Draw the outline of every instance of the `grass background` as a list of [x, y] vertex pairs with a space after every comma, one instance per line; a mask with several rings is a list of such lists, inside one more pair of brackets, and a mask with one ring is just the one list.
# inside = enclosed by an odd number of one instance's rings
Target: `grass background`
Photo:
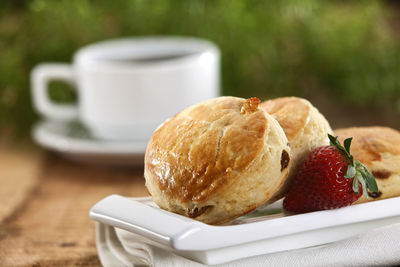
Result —
[[[295, 95], [308, 98], [328, 116], [334, 126], [379, 123], [397, 127], [400, 110], [400, 42], [398, 32], [397, 3], [388, 1], [352, 1], [282, 0], [241, 1], [223, 0], [95, 0], [62, 0], [58, 1], [46, 0], [1, 0], [0, 5], [0, 129], [12, 132], [14, 136], [24, 138], [29, 136], [30, 127], [38, 118], [31, 106], [29, 76], [31, 69], [37, 64], [43, 62], [69, 62], [77, 49], [84, 45], [101, 40], [118, 37], [150, 35], [174, 35], [195, 36], [210, 39], [220, 47], [222, 54], [222, 78], [223, 94], [246, 97], [257, 96], [263, 99], [280, 96]], [[51, 83], [50, 96], [56, 101], [64, 102], [73, 101], [77, 97], [63, 83]]]

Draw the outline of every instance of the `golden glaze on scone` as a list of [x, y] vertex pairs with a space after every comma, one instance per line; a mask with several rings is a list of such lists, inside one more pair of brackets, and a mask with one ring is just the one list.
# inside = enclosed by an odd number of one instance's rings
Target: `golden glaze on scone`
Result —
[[258, 99], [246, 99], [231, 97], [218, 97], [187, 108], [162, 124], [153, 134], [146, 150], [145, 163], [145, 171], [146, 185], [154, 201], [162, 208], [212, 224], [219, 224], [229, 221], [258, 207], [270, 200], [279, 189], [286, 177], [290, 166], [290, 159], [285, 157], [290, 153], [285, 134], [277, 122], [263, 110], [258, 108]]
[[293, 140], [299, 133], [303, 129], [310, 117], [311, 109], [312, 106], [306, 101], [302, 99], [295, 97], [283, 97], [265, 101], [260, 106], [265, 109], [268, 113], [272, 115], [276, 118], [283, 129], [288, 139], [289, 140]]
[[[370, 200], [376, 200], [399, 196], [400, 196], [400, 132], [391, 128], [375, 126], [376, 127], [354, 127], [350, 128], [336, 129], [333, 133], [338, 136], [341, 143], [345, 138], [353, 137], [350, 151], [354, 158], [364, 164], [367, 168], [374, 176], [378, 185], [379, 193], [372, 193]], [[369, 201], [364, 197], [362, 197], [356, 202], [359, 203]]]
[[323, 115], [308, 101], [304, 99], [296, 97], [282, 97], [263, 102], [260, 106], [277, 120], [285, 132], [291, 148], [291, 153], [292, 165], [289, 171], [289, 176], [285, 184], [282, 188], [279, 196], [282, 198], [290, 186], [299, 168], [312, 150], [320, 146], [329, 144], [328, 133], [332, 133], [331, 127]]

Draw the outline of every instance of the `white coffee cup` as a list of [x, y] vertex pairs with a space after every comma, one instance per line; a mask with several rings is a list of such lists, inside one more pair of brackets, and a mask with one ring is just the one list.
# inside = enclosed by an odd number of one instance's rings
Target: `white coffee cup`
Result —
[[[104, 139], [121, 140], [147, 140], [158, 125], [184, 108], [193, 104], [219, 95], [219, 62], [220, 56], [218, 48], [211, 42], [195, 38], [173, 37], [145, 37], [111, 40], [89, 45], [77, 51], [72, 64], [47, 63], [38, 65], [33, 70], [31, 76], [33, 102], [36, 110], [49, 119], [58, 120], [79, 119], [89, 128], [94, 136]], [[50, 99], [47, 92], [48, 83], [52, 80], [63, 80], [74, 85], [78, 96], [78, 102], [74, 105], [53, 103]]]

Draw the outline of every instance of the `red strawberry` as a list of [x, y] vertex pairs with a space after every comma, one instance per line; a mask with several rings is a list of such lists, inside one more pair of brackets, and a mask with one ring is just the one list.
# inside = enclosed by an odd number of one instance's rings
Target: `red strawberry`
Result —
[[354, 160], [350, 152], [351, 137], [344, 141], [344, 148], [340, 143], [335, 136], [328, 135], [331, 142], [331, 146], [322, 146], [312, 151], [298, 172], [293, 184], [285, 198], [283, 204], [284, 209], [291, 212], [306, 212], [344, 207], [350, 205], [360, 198], [363, 190], [364, 195], [368, 198], [368, 190], [374, 192], [378, 192], [377, 184], [372, 174], [358, 161]]

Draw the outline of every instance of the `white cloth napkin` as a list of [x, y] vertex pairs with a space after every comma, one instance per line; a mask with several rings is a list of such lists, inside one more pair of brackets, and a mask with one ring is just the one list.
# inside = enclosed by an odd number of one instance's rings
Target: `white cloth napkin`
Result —
[[[258, 256], [243, 259], [219, 265], [213, 265], [218, 267], [227, 266], [233, 267], [240, 266], [391, 266], [400, 265], [400, 223], [371, 230], [361, 235], [326, 245]], [[144, 243], [141, 237], [129, 232], [98, 223], [96, 228], [98, 253], [103, 266], [156, 266], [171, 267], [180, 266], [189, 267], [193, 266], [198, 267], [205, 265], [187, 259], [168, 251]]]

